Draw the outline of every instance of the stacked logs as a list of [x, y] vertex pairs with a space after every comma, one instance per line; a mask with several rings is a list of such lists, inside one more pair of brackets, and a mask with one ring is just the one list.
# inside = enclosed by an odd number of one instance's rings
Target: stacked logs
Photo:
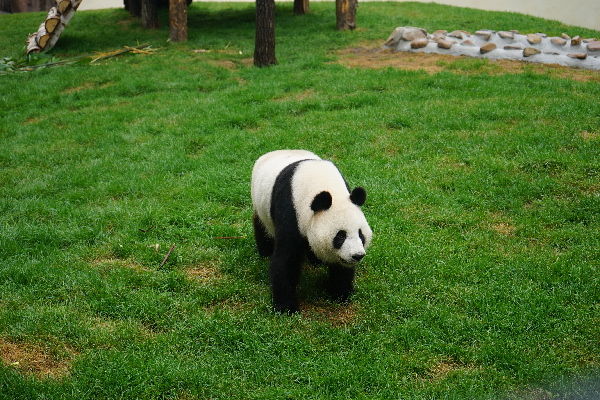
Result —
[[55, 44], [64, 29], [77, 9], [82, 0], [57, 0], [57, 6], [50, 9], [45, 20], [39, 27], [37, 32], [30, 34], [26, 42], [27, 46], [27, 54], [34, 53], [38, 53], [42, 51], [51, 49]]

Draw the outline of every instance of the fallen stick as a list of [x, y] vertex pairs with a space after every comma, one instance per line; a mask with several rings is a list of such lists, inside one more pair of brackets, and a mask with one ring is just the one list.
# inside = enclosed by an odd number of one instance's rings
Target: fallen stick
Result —
[[164, 259], [160, 265], [159, 268], [162, 268], [167, 262], [172, 252], [176, 246], [176, 244], [173, 244], [166, 255]]

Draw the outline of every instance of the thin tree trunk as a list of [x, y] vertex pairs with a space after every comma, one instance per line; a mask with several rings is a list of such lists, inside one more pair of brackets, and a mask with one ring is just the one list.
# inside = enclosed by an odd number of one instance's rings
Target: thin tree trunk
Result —
[[256, 33], [255, 40], [254, 65], [258, 67], [266, 67], [277, 63], [275, 55], [275, 30], [274, 26], [275, 14], [275, 0], [256, 0]]
[[309, 0], [294, 0], [294, 14], [297, 15], [303, 15], [308, 12], [309, 12]]
[[0, 11], [10, 13], [12, 12], [11, 1], [12, 0], [0, 0]]
[[130, 15], [137, 17], [141, 17], [141, 6], [142, 8], [141, 1], [143, 0], [128, 0], [128, 10], [130, 13]]
[[187, 0], [170, 0], [169, 5], [170, 33], [169, 40], [175, 42], [183, 41], [187, 41], [188, 37], [187, 12]]
[[356, 28], [356, 9], [358, 6], [358, 0], [336, 0], [336, 12], [337, 30], [352, 30]]
[[157, 29], [160, 25], [158, 19], [158, 13], [157, 9], [158, 7], [157, 0], [141, 0], [141, 13], [142, 25], [144, 29]]

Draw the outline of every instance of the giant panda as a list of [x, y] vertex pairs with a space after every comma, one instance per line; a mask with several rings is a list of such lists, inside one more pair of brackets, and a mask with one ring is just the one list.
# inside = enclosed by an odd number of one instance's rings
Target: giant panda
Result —
[[255, 162], [252, 173], [251, 192], [253, 211], [254, 236], [259, 254], [264, 257], [270, 257], [269, 271], [274, 311], [285, 313], [294, 313], [299, 311], [296, 289], [300, 275], [301, 266], [306, 256], [317, 259], [329, 267], [327, 290], [332, 297], [347, 302], [354, 289], [355, 267], [363, 258], [372, 238], [372, 232], [360, 207], [366, 202], [366, 191], [361, 186], [350, 191], [345, 180], [334, 164], [306, 150], [278, 150], [263, 155]]

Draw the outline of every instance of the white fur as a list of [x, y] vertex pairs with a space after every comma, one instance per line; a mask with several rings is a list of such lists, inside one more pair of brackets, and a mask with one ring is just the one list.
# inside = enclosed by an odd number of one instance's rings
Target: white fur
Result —
[[[351, 256], [364, 254], [371, 241], [372, 232], [359, 206], [352, 203], [345, 181], [339, 171], [332, 162], [321, 159], [313, 153], [302, 150], [278, 150], [264, 155], [258, 159], [253, 169], [251, 190], [254, 210], [264, 225], [269, 236], [275, 237], [275, 228], [270, 213], [272, 191], [277, 176], [287, 165], [300, 160], [310, 160], [299, 164], [292, 179], [292, 198], [298, 220], [298, 227], [302, 236], [308, 239], [309, 245], [317, 257], [327, 263], [353, 264], [357, 262]], [[315, 196], [323, 191], [329, 192], [332, 197], [332, 206], [325, 211], [313, 212], [311, 206]], [[340, 249], [335, 249], [332, 244], [333, 239], [339, 230], [347, 231], [347, 237]], [[361, 229], [365, 241], [364, 246], [357, 232]]]
[[311, 152], [303, 150], [276, 150], [261, 156], [256, 162], [253, 169], [252, 175], [251, 194], [254, 210], [264, 225], [266, 230], [270, 237], [275, 237], [275, 228], [271, 216], [270, 210], [272, 193], [276, 178], [285, 167], [297, 161], [308, 159], [315, 159], [319, 160], [320, 158]]

